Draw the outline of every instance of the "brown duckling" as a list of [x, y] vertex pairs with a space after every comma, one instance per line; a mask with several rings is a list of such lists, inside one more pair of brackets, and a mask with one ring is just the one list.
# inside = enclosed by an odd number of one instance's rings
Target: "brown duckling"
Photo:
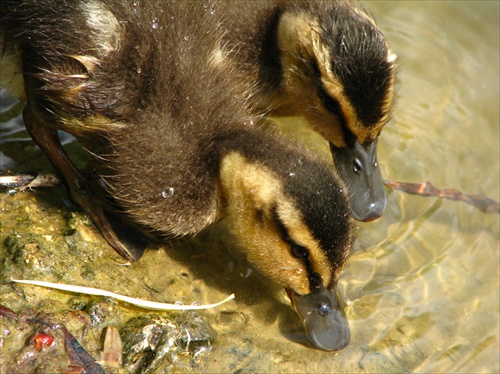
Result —
[[233, 60], [237, 63], [239, 72], [247, 83], [247, 96], [254, 113], [272, 116], [301, 116], [307, 119], [311, 126], [329, 142], [335, 165], [349, 187], [353, 217], [359, 220], [369, 221], [380, 217], [386, 206], [386, 197], [376, 154], [377, 140], [384, 125], [388, 122], [393, 99], [395, 67], [395, 56], [391, 51], [386, 40], [374, 21], [360, 5], [354, 1], [334, 0], [274, 0], [248, 1], [235, 0], [220, 2], [218, 11], [223, 15], [224, 40]]
[[[315, 347], [326, 350], [340, 350], [348, 344], [350, 336], [348, 323], [336, 293], [336, 284], [353, 242], [346, 188], [328, 164], [299, 145], [284, 140], [249, 124], [254, 120], [242, 109], [242, 90], [234, 68], [224, 57], [219, 17], [209, 2], [137, 2], [118, 0], [90, 0], [55, 2], [51, 0], [4, 0], [0, 6], [5, 69], [12, 73], [6, 83], [26, 101], [24, 116], [27, 129], [64, 181], [70, 197], [89, 213], [111, 246], [130, 261], [139, 259], [144, 249], [122, 237], [111, 217], [118, 213], [123, 219], [160, 238], [190, 237], [223, 219], [237, 240], [244, 255], [256, 269], [285, 288]], [[75, 167], [65, 153], [58, 138], [57, 129], [75, 136], [90, 153], [92, 170], [99, 176], [106, 194], [113, 199], [114, 209], [102, 204], [89, 177]]]

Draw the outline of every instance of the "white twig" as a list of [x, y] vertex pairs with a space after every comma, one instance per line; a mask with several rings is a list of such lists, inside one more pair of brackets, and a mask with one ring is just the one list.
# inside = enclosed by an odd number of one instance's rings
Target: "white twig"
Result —
[[18, 280], [11, 278], [13, 282], [21, 283], [66, 291], [91, 295], [111, 297], [133, 305], [152, 310], [178, 310], [182, 311], [189, 310], [198, 310], [214, 308], [219, 306], [235, 298], [234, 293], [222, 301], [214, 304], [200, 305], [181, 305], [155, 302], [134, 298], [95, 288], [63, 284], [40, 281], [32, 280]]

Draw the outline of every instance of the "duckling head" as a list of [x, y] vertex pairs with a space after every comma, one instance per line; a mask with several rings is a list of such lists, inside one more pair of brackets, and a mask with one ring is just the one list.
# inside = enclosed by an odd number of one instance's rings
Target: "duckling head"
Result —
[[282, 76], [282, 87], [290, 101], [287, 105], [295, 107], [296, 114], [306, 117], [313, 128], [329, 141], [336, 166], [347, 184], [351, 197], [353, 217], [359, 220], [368, 221], [378, 218], [386, 207], [386, 197], [376, 155], [377, 139], [383, 126], [389, 121], [392, 103], [395, 71], [395, 56], [391, 51], [386, 40], [371, 18], [357, 6], [349, 2], [336, 2], [330, 3], [312, 2], [306, 6], [301, 5], [284, 12], [280, 18], [277, 30], [277, 42], [280, 52]]
[[349, 210], [344, 187], [326, 166], [318, 169], [318, 164], [312, 165], [309, 159], [290, 160], [287, 167], [278, 168], [250, 159], [237, 151], [226, 156], [222, 161], [221, 176], [223, 194], [225, 198], [228, 226], [237, 239], [249, 262], [265, 275], [285, 288], [294, 308], [300, 317], [310, 339], [315, 347], [325, 350], [340, 350], [349, 343], [350, 335], [349, 326], [343, 309], [337, 297], [336, 286], [342, 268], [349, 255], [352, 239]]

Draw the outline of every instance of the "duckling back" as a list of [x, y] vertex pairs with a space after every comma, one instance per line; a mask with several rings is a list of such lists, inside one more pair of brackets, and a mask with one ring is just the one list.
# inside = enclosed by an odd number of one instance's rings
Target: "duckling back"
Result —
[[[208, 2], [180, 6], [174, 3], [147, 3], [135, 6], [124, 1], [79, 1], [60, 3], [38, 1], [8, 2], [2, 4], [2, 21], [8, 40], [19, 45], [28, 97], [37, 113], [45, 118], [47, 124], [76, 136], [93, 155], [94, 166], [109, 186], [111, 192], [120, 203], [137, 207], [137, 216], [149, 215], [145, 210], [161, 213], [167, 200], [174, 207], [169, 210], [173, 228], [161, 230], [175, 236], [198, 231], [216, 218], [213, 183], [217, 162], [211, 150], [214, 136], [230, 129], [235, 117], [245, 122], [245, 116], [231, 96], [238, 95], [234, 84], [230, 84], [226, 74], [218, 74], [218, 66], [212, 55], [217, 52], [220, 42], [216, 19]], [[177, 211], [182, 212], [184, 219], [176, 216]], [[164, 199], [163, 195], [172, 195], [172, 199]], [[186, 194], [181, 191], [197, 191]]]

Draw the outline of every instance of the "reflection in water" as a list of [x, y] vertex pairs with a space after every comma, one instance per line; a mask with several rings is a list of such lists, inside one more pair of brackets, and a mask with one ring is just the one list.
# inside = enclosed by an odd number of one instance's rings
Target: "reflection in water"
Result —
[[[223, 263], [211, 267], [200, 264], [196, 271], [184, 265], [195, 255], [175, 251], [162, 254], [166, 261], [176, 261], [184, 273], [195, 272], [195, 281], [183, 286], [193, 288], [211, 300], [235, 291], [238, 301], [219, 310], [207, 312], [219, 334], [219, 343], [212, 351], [207, 367], [209, 371], [234, 371], [329, 372], [341, 370], [347, 372], [400, 371], [446, 372], [499, 371], [499, 284], [499, 215], [486, 215], [466, 204], [427, 197], [411, 196], [392, 190], [384, 217], [372, 223], [358, 223], [357, 240], [353, 255], [346, 266], [340, 282], [341, 292], [349, 302], [347, 313], [352, 328], [351, 345], [336, 355], [314, 350], [288, 340], [305, 341], [300, 323], [294, 315], [285, 296], [254, 273], [250, 274], [244, 269], [230, 271], [233, 267]], [[439, 188], [455, 188], [468, 193], [483, 193], [499, 201], [499, 2], [384, 2], [368, 3], [399, 59], [398, 98], [393, 120], [384, 130], [379, 142], [379, 159], [384, 179], [419, 183], [428, 180]], [[20, 118], [1, 127], [2, 168], [13, 168], [14, 161], [29, 171], [33, 158], [38, 156], [25, 132], [19, 130]], [[147, 268], [151, 282], [159, 292], [173, 293], [172, 285], [167, 291], [161, 281], [168, 266], [159, 260], [149, 262], [147, 255], [140, 264]], [[305, 141], [330, 158], [326, 143], [300, 126], [289, 126], [291, 121], [276, 122], [280, 129], [283, 122]], [[2, 101], [2, 109], [13, 104]], [[23, 150], [14, 157], [14, 148]]]

